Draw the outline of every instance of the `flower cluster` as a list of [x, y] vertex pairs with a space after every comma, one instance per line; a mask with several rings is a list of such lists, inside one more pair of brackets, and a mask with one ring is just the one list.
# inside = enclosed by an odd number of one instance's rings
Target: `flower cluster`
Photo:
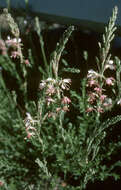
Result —
[[11, 47], [16, 48], [18, 45], [18, 43], [21, 43], [21, 39], [20, 38], [16, 39], [18, 38], [10, 38], [10, 36], [8, 36], [6, 41], [5, 41], [8, 47]]
[[7, 55], [7, 54], [10, 49], [10, 57], [16, 59], [14, 58], [19, 58], [21, 56], [21, 52], [18, 50], [21, 48], [22, 44], [21, 43], [21, 39], [20, 38], [16, 39], [18, 38], [10, 38], [10, 35], [9, 37], [8, 35], [7, 40], [3, 41], [5, 40], [0, 40], [0, 50], [2, 55]]
[[[71, 82], [71, 80], [69, 79], [62, 79], [58, 80], [50, 78], [49, 78], [45, 80], [42, 80], [39, 86], [40, 91], [41, 90], [44, 90], [45, 96], [45, 102], [47, 106], [50, 106], [54, 104], [56, 108], [56, 110], [55, 108], [56, 113], [60, 113], [58, 112], [62, 110], [65, 111], [69, 111], [69, 105], [71, 101], [67, 96], [64, 96], [64, 90], [69, 90]], [[55, 113], [51, 113], [53, 112], [49, 113], [49, 117], [55, 115]]]
[[6, 42], [5, 40], [6, 45], [10, 50], [11, 48], [11, 56], [9, 57], [16, 59], [14, 58], [19, 58], [21, 56], [21, 52], [18, 50], [20, 49], [22, 45], [21, 40], [20, 38], [16, 39], [18, 38], [10, 38], [10, 36], [8, 36]]
[[[49, 78], [45, 80], [42, 80], [39, 86], [40, 89], [42, 89], [46, 87], [48, 88], [50, 86], [52, 90], [52, 86], [54, 91], [55, 89], [56, 91], [56, 87], [58, 87], [62, 90], [60, 91], [65, 90], [69, 90], [71, 82], [71, 79], [64, 79], [58, 80], [51, 78]], [[56, 92], [55, 90], [54, 92]]]
[[[100, 71], [99, 73], [93, 70], [89, 70], [87, 76], [87, 81], [88, 99], [88, 104], [86, 112], [88, 113], [94, 111], [102, 113], [106, 110], [111, 108], [112, 106], [112, 100], [109, 96], [107, 92], [107, 87], [113, 87], [115, 83], [115, 79], [111, 76], [106, 78], [103, 72], [103, 75], [100, 74]], [[112, 60], [110, 60], [105, 66], [104, 72], [108, 69], [115, 70], [115, 65], [114, 65]]]

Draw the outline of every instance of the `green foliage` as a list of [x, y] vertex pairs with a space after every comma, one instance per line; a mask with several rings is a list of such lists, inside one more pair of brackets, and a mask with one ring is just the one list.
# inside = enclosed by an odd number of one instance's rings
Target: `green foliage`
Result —
[[[44, 64], [44, 70], [41, 66], [39, 69], [43, 79], [38, 86], [38, 96], [35, 102], [29, 101], [27, 94], [27, 82], [28, 72], [34, 68], [34, 61], [31, 50], [29, 50], [29, 60], [25, 60], [22, 51], [21, 44], [19, 40], [19, 34], [18, 27], [14, 20], [8, 12], [4, 11], [5, 18], [9, 21], [10, 26], [13, 36], [18, 40], [12, 39], [6, 42], [0, 41], [1, 45], [2, 55], [0, 55], [0, 65], [2, 70], [0, 74], [0, 163], [0, 176], [1, 188], [9, 190], [13, 189], [36, 190], [44, 189], [51, 190], [75, 190], [86, 189], [88, 182], [98, 180], [104, 180], [112, 175], [116, 181], [120, 177], [115, 171], [115, 167], [121, 167], [121, 163], [119, 160], [107, 167], [107, 163], [111, 158], [111, 156], [117, 152], [121, 146], [121, 142], [106, 141], [107, 135], [111, 128], [115, 127], [115, 124], [121, 121], [121, 115], [119, 115], [103, 120], [103, 115], [112, 110], [114, 106], [121, 103], [120, 89], [121, 85], [120, 75], [121, 69], [120, 60], [116, 57], [113, 61], [109, 52], [110, 48], [110, 44], [114, 36], [115, 26], [115, 21], [117, 13], [117, 8], [115, 7], [111, 18], [103, 36], [103, 42], [99, 44], [100, 57], [97, 59], [98, 71], [89, 70], [87, 76], [83, 79], [79, 88], [81, 93], [70, 90], [71, 79], [65, 78], [64, 79], [59, 76], [59, 63], [62, 62], [66, 66], [62, 70], [73, 73], [79, 73], [79, 70], [70, 67], [66, 60], [61, 59], [62, 54], [67, 43], [74, 29], [73, 25], [67, 29], [63, 35], [50, 59], [50, 64], [48, 64], [44, 47], [44, 43], [38, 18], [36, 18], [36, 30], [39, 37]], [[11, 91], [6, 87], [3, 75], [7, 71], [10, 76], [14, 78], [23, 94], [23, 98], [26, 106], [22, 109], [17, 100], [18, 95], [15, 91]], [[106, 76], [107, 69], [113, 69], [116, 73], [116, 78]], [[12, 53], [7, 45], [9, 44], [18, 55], [15, 60], [11, 58]], [[70, 115], [73, 114], [73, 109], [76, 114], [73, 122]], [[78, 182], [75, 188], [70, 181]], [[111, 88], [111, 95], [108, 94], [107, 87]], [[85, 61], [88, 57], [87, 52], [84, 52]], [[69, 97], [65, 96], [68, 90]], [[18, 63], [20, 64], [18, 69]]]

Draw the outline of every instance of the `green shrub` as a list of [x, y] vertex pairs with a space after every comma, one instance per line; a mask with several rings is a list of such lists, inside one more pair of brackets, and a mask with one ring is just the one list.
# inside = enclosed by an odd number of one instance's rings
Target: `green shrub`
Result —
[[[38, 18], [35, 19], [36, 24], [37, 34], [39, 36], [44, 65], [44, 70], [41, 66], [39, 68], [42, 79], [38, 87], [38, 96], [36, 102], [29, 101], [27, 93], [27, 79], [29, 70], [33, 70], [34, 60], [29, 49], [29, 60], [25, 59], [22, 52], [23, 50], [18, 27], [9, 13], [5, 9], [3, 15], [10, 25], [11, 31], [14, 38], [9, 39], [6, 41], [0, 40], [0, 46], [1, 52], [0, 59], [0, 63], [2, 70], [0, 76], [1, 81], [0, 92], [0, 98], [1, 102], [0, 109], [0, 139], [2, 139], [0, 142], [1, 149], [0, 154], [0, 166], [1, 188], [8, 189], [46, 189], [59, 190], [63, 189], [72, 190], [85, 189], [87, 185], [90, 181], [100, 180], [104, 180], [112, 175], [116, 181], [120, 177], [115, 171], [115, 167], [120, 167], [121, 163], [119, 160], [109, 166], [105, 165], [110, 161], [111, 157], [121, 146], [121, 142], [113, 142], [110, 140], [107, 144], [106, 137], [110, 130], [117, 122], [121, 121], [121, 115], [110, 117], [103, 120], [103, 115], [112, 110], [117, 105], [121, 104], [120, 86], [121, 86], [120, 78], [121, 66], [120, 61], [117, 57], [112, 60], [110, 52], [110, 46], [114, 36], [115, 26], [115, 22], [117, 15], [117, 7], [115, 7], [111, 18], [103, 36], [103, 41], [99, 45], [99, 57], [96, 57], [98, 69], [97, 71], [89, 70], [79, 87], [79, 93], [71, 90], [71, 78], [61, 78], [59, 74], [59, 67], [60, 59], [67, 42], [75, 27], [70, 26], [64, 33], [55, 50], [51, 56], [49, 65], [48, 63], [44, 49], [43, 37], [42, 37]], [[2, 75], [4, 71], [9, 73], [17, 82], [18, 88], [21, 91], [24, 103], [24, 109], [19, 105], [17, 100], [18, 96], [14, 91], [11, 92], [7, 89]], [[71, 68], [64, 59], [63, 61], [67, 66], [66, 71], [78, 73], [80, 71], [75, 68]], [[113, 70], [115, 75], [107, 75], [107, 70]], [[70, 117], [73, 111], [78, 114], [74, 115], [74, 123]], [[76, 183], [75, 187], [72, 182]], [[18, 69], [18, 61], [19, 63], [19, 71]], [[87, 59], [86, 51], [85, 58]], [[108, 93], [109, 89], [111, 93]]]

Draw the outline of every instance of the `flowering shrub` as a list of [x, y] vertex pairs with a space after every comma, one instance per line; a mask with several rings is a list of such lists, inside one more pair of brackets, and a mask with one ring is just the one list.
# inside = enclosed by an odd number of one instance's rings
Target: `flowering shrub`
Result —
[[[1, 114], [1, 134], [4, 136], [3, 126], [7, 125], [6, 131], [12, 130], [13, 134], [9, 136], [12, 149], [9, 146], [9, 140], [4, 146], [10, 154], [3, 152], [1, 157], [2, 163], [0, 167], [0, 186], [7, 188], [20, 189], [50, 189], [54, 190], [69, 189], [73, 190], [85, 189], [88, 183], [95, 180], [103, 180], [112, 175], [117, 180], [120, 176], [115, 171], [115, 167], [121, 166], [120, 160], [107, 167], [105, 163], [109, 161], [112, 154], [121, 147], [120, 141], [115, 143], [110, 141], [107, 147], [106, 138], [108, 130], [114, 126], [117, 122], [121, 121], [121, 116], [119, 115], [102, 119], [104, 114], [113, 109], [115, 105], [121, 105], [121, 93], [120, 95], [121, 86], [120, 78], [121, 66], [120, 61], [116, 56], [113, 60], [109, 52], [111, 42], [114, 38], [115, 24], [117, 13], [117, 7], [115, 7], [111, 18], [103, 36], [103, 41], [99, 45], [100, 56], [96, 58], [98, 67], [98, 70], [89, 70], [86, 77], [81, 81], [79, 93], [71, 90], [72, 79], [68, 78], [63, 78], [59, 76], [59, 64], [61, 60], [61, 56], [67, 43], [75, 27], [70, 26], [64, 33], [51, 57], [49, 65], [44, 50], [44, 44], [39, 24], [38, 18], [35, 19], [36, 23], [37, 35], [39, 36], [44, 65], [44, 69], [39, 67], [40, 74], [43, 76], [38, 87], [36, 102], [29, 101], [27, 93], [27, 78], [29, 69], [33, 69], [33, 58], [30, 50], [29, 53], [29, 59], [25, 59], [23, 55], [23, 46], [18, 27], [9, 13], [5, 9], [3, 14], [9, 22], [12, 34], [14, 38], [9, 37], [6, 41], [0, 39], [0, 47], [1, 51], [0, 60], [1, 69], [10, 73], [12, 77], [16, 80], [23, 97], [25, 103], [23, 111], [17, 100], [18, 95], [14, 92], [10, 93], [6, 86], [1, 72], [0, 76], [1, 84], [1, 101], [6, 94], [6, 98], [3, 102], [5, 112]], [[77, 68], [67, 68], [71, 72], [78, 72]], [[20, 63], [18, 72], [15, 60], [16, 61]], [[16, 149], [16, 157], [10, 153], [11, 149], [15, 153]], [[108, 73], [110, 70], [115, 72], [114, 76]], [[20, 145], [15, 147], [15, 138]], [[5, 119], [9, 121], [11, 129], [9, 129], [8, 122], [6, 124]], [[12, 166], [7, 162], [13, 159]], [[74, 122], [70, 117], [74, 115]], [[11, 104], [8, 106], [8, 101]], [[14, 175], [11, 174], [14, 170]]]

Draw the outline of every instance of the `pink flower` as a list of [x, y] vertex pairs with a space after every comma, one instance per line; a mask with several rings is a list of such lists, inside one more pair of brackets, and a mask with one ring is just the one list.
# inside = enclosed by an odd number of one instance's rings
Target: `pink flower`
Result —
[[98, 82], [93, 79], [91, 79], [90, 81], [89, 79], [87, 86], [91, 87], [94, 86], [99, 85], [96, 83]]
[[103, 113], [104, 112], [103, 108], [99, 107], [97, 110], [98, 112]]
[[28, 59], [26, 59], [25, 62], [26, 65], [30, 65], [30, 63]]
[[110, 86], [111, 84], [111, 86], [115, 84], [114, 83], [115, 79], [112, 77], [106, 79], [106, 84]]
[[50, 97], [46, 97], [46, 101], [48, 106], [51, 104], [49, 103], [54, 103], [56, 101]]
[[95, 87], [94, 89], [98, 94], [102, 93], [102, 89], [99, 87]]
[[63, 103], [61, 104], [67, 104], [71, 103], [71, 101], [68, 97], [64, 96], [61, 102]]
[[13, 59], [20, 57], [20, 53], [17, 51], [12, 51], [11, 54], [11, 58], [15, 58]]
[[28, 132], [27, 134], [27, 138], [30, 139], [32, 135], [33, 136], [36, 134], [32, 132]]
[[0, 182], [0, 186], [3, 186], [4, 184], [1, 180]]
[[46, 90], [46, 94], [48, 94], [50, 96], [55, 93], [55, 89], [53, 85], [48, 85], [48, 89]]
[[87, 114], [88, 113], [93, 111], [95, 109], [92, 107], [90, 107], [86, 109]]
[[63, 107], [63, 111], [66, 111], [64, 112], [68, 111], [69, 111], [69, 110], [68, 106], [65, 106]]
[[96, 97], [95, 93], [89, 93], [89, 97], [88, 101], [91, 105], [92, 104], [95, 102], [96, 98]]
[[57, 109], [56, 107], [56, 112], [58, 113], [61, 109], [59, 106]]
[[105, 95], [101, 95], [100, 98], [101, 101], [103, 102], [107, 96]]
[[27, 132], [27, 136], [23, 139], [27, 140], [25, 139], [29, 139], [33, 136], [35, 136], [35, 133], [31, 132]]

